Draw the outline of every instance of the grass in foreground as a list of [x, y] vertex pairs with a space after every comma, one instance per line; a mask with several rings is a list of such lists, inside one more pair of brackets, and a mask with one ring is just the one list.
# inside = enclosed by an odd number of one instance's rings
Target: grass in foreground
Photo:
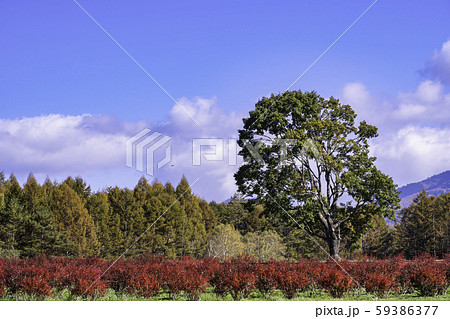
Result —
[[[305, 293], [299, 293], [295, 299], [288, 299], [284, 297], [281, 291], [277, 290], [268, 298], [258, 292], [253, 292], [245, 301], [333, 301], [372, 301], [376, 300], [381, 301], [450, 301], [450, 291], [446, 294], [433, 297], [428, 297], [420, 296], [416, 293], [401, 295], [392, 295], [385, 299], [381, 298], [377, 299], [375, 295], [368, 294], [364, 293], [359, 295], [355, 292], [348, 293], [342, 299], [333, 298], [323, 291], [319, 291], [316, 295], [312, 296], [309, 292]], [[125, 294], [117, 293], [110, 288], [105, 296], [96, 298], [91, 297], [83, 298], [83, 300], [94, 301], [173, 301], [172, 297], [167, 293], [161, 293], [154, 297], [147, 299], [130, 294]], [[68, 289], [54, 294], [54, 297], [44, 299], [31, 295], [25, 294], [9, 295], [0, 299], [0, 301], [36, 301], [40, 300], [49, 301], [73, 301], [78, 298], [72, 295]], [[212, 289], [208, 288], [206, 292], [201, 294], [200, 301], [234, 301], [230, 294], [223, 298], [212, 293]], [[175, 298], [176, 301], [188, 301], [187, 296], [182, 293]]]

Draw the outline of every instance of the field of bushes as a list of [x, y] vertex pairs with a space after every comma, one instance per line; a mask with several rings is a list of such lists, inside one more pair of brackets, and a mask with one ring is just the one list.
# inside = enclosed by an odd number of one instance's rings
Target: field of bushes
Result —
[[149, 256], [140, 258], [120, 260], [111, 267], [112, 261], [95, 258], [82, 259], [37, 257], [29, 259], [0, 259], [0, 300], [105, 300], [105, 295], [111, 300], [139, 300], [143, 299], [158, 300], [266, 300], [307, 299], [316, 300], [324, 297], [357, 300], [368, 300], [391, 297], [401, 301], [402, 296], [433, 297], [437, 300], [449, 300], [448, 290], [450, 279], [450, 255], [442, 260], [436, 260], [428, 255], [409, 261], [397, 258], [383, 260], [365, 259], [354, 261], [340, 261], [338, 266], [334, 261], [323, 262], [307, 259], [301, 259], [297, 261], [279, 261], [259, 262], [247, 256], [221, 261], [212, 258], [198, 259], [186, 257], [177, 260], [156, 256]]

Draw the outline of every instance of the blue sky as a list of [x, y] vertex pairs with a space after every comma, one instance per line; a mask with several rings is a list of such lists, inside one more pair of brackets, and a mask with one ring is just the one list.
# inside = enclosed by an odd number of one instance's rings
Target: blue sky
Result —
[[[31, 170], [42, 180], [46, 176], [60, 180], [69, 175], [82, 175], [96, 189], [115, 184], [132, 187], [142, 174], [125, 167], [123, 141], [146, 126], [173, 137], [176, 165], [163, 169], [157, 176], [159, 180], [177, 182], [183, 173], [192, 181], [200, 177], [194, 191], [208, 199], [224, 200], [233, 192], [232, 174], [236, 167], [216, 163], [194, 168], [186, 165], [190, 139], [194, 137], [231, 137], [236, 134], [241, 119], [262, 96], [284, 91], [373, 1], [120, 1], [78, 1], [176, 100], [201, 118], [201, 128], [197, 127], [173, 102], [72, 0], [15, 1], [3, 0], [0, 4], [0, 128], [0, 170], [17, 175], [23, 181]], [[450, 168], [449, 147], [450, 69], [450, 3], [446, 1], [379, 0], [296, 84], [293, 89], [314, 90], [324, 97], [334, 96], [354, 106], [360, 116], [380, 127], [380, 137], [373, 144], [373, 151], [379, 159], [379, 166], [400, 185], [418, 180]]]

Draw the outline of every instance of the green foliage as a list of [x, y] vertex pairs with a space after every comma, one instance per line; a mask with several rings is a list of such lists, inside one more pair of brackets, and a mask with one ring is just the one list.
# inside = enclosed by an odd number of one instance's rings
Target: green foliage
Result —
[[87, 210], [83, 201], [76, 192], [65, 183], [56, 188], [53, 191], [50, 206], [57, 224], [59, 231], [65, 232], [65, 238], [67, 242], [72, 243], [73, 249], [67, 252], [71, 255], [83, 257], [96, 255], [98, 252], [98, 241], [95, 226], [92, 217]]
[[182, 234], [182, 255], [202, 256], [204, 252], [206, 240], [206, 232], [205, 225], [203, 221], [203, 214], [200, 205], [200, 199], [192, 193], [187, 180], [184, 175], [176, 189], [176, 195], [181, 204], [182, 209], [184, 213], [183, 217]]
[[17, 233], [17, 249], [21, 252], [21, 256], [30, 257], [42, 255], [57, 256], [65, 255], [69, 251], [73, 249], [72, 243], [66, 241], [66, 237], [64, 232], [59, 230], [51, 212], [47, 208], [42, 208], [36, 211], [25, 211]]
[[264, 214], [264, 207], [261, 205], [252, 205], [235, 195], [226, 203], [220, 203], [212, 202], [209, 204], [217, 217], [218, 223], [225, 224], [231, 224], [243, 235], [249, 232], [259, 231], [268, 226]]
[[[274, 215], [288, 223], [295, 221], [304, 226], [305, 231], [326, 241], [331, 255], [337, 259], [342, 236], [346, 238], [349, 245], [358, 240], [367, 229], [371, 216], [376, 215], [393, 218], [399, 199], [392, 179], [378, 170], [374, 164], [376, 158], [369, 156], [368, 140], [377, 136], [377, 128], [366, 123], [355, 124], [356, 114], [350, 106], [341, 104], [334, 97], [327, 100], [312, 92], [293, 91], [261, 99], [250, 113], [248, 118], [243, 119], [244, 127], [239, 133], [239, 145], [245, 161], [235, 175], [236, 181], [240, 192], [251, 198], [257, 198], [259, 202], [264, 204], [265, 212], [269, 217]], [[340, 202], [344, 195], [353, 201], [341, 206]]]
[[394, 228], [386, 223], [385, 218], [376, 215], [372, 217], [371, 227], [364, 236], [362, 240], [362, 251], [364, 255], [368, 255], [379, 258], [385, 258], [394, 255]]
[[[93, 193], [81, 178], [69, 178], [60, 184], [47, 179], [41, 186], [31, 173], [22, 188], [13, 174], [7, 179], [0, 171], [0, 257], [30, 257], [43, 254], [49, 256], [96, 256], [115, 258], [125, 252], [127, 257], [137, 257], [146, 254], [164, 255], [170, 258], [188, 255], [197, 257], [210, 256], [225, 258], [245, 253], [259, 259], [313, 257], [324, 259], [328, 255], [317, 246], [325, 246], [327, 241], [316, 215], [321, 206], [312, 198], [307, 197], [301, 206], [291, 207], [288, 212], [294, 216], [301, 226], [289, 221], [279, 207], [277, 212], [270, 201], [255, 202], [236, 195], [226, 203], [208, 203], [193, 193], [186, 178], [182, 178], [175, 189], [169, 182], [165, 185], [155, 181], [150, 184], [145, 178], [141, 178], [134, 189], [115, 187]], [[394, 229], [385, 223], [382, 211], [374, 208], [374, 203], [360, 208], [357, 220], [347, 216], [354, 214], [356, 208], [349, 205], [334, 208], [334, 219], [347, 219], [340, 224], [341, 244], [339, 250], [341, 254], [351, 257], [361, 253], [382, 257], [403, 253], [409, 258], [425, 252], [442, 256], [449, 252], [449, 210], [450, 194], [434, 197], [421, 193], [411, 206], [401, 211], [399, 224]], [[312, 237], [312, 233], [323, 236]]]
[[407, 258], [410, 258], [425, 253], [442, 257], [450, 252], [450, 193], [440, 195], [439, 197], [430, 196], [423, 190], [413, 201], [410, 206], [401, 210], [399, 214], [400, 222], [396, 225], [395, 234], [395, 239], [397, 252], [403, 252]]
[[99, 192], [90, 196], [86, 204], [86, 208], [93, 218], [99, 244], [100, 255], [103, 257], [111, 257], [117, 253], [118, 253], [117, 248], [121, 247], [123, 239], [120, 227], [120, 219], [118, 219], [118, 215], [113, 216], [108, 199], [107, 193], [103, 192]]

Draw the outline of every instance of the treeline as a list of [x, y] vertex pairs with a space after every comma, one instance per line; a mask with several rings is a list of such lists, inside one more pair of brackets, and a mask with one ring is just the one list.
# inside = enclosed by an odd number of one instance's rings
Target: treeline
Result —
[[[220, 229], [225, 226], [220, 223], [227, 223], [227, 228], [236, 231], [230, 223], [230, 217], [237, 223], [242, 234], [247, 234], [244, 246], [250, 249], [245, 251], [251, 255], [260, 256], [261, 239], [276, 240], [275, 244], [284, 251], [281, 238], [276, 233], [253, 232], [261, 227], [256, 227], [260, 206], [248, 213], [242, 202], [235, 199], [225, 206], [225, 210], [217, 209], [217, 203], [210, 204], [192, 193], [188, 180], [184, 176], [176, 187], [169, 183], [163, 185], [158, 182], [150, 183], [142, 177], [133, 189], [114, 187], [110, 187], [103, 191], [93, 192], [82, 178], [69, 178], [60, 184], [47, 179], [41, 186], [31, 173], [22, 188], [13, 173], [7, 180], [0, 171], [0, 257], [30, 257], [42, 255], [52, 256], [95, 257], [111, 258], [120, 256], [135, 257], [145, 254], [165, 255], [170, 258], [185, 256], [203, 257], [215, 255], [217, 250], [211, 249], [213, 241], [217, 239], [222, 240]], [[272, 254], [280, 254], [272, 250]]]
[[83, 257], [88, 256], [111, 257], [119, 256], [126, 251], [126, 256], [135, 256], [145, 253], [164, 254], [170, 257], [183, 255], [202, 256], [205, 250], [207, 236], [217, 223], [217, 218], [207, 202], [193, 194], [186, 179], [182, 179], [175, 189], [170, 183], [163, 185], [157, 182], [150, 184], [143, 177], [133, 189], [112, 187], [94, 194], [81, 178], [70, 178], [59, 184], [46, 180], [41, 186], [31, 174], [22, 189], [13, 174], [7, 181], [2, 174], [0, 178], [0, 247], [3, 255], [26, 257], [43, 254], [53, 256], [70, 256]]
[[439, 196], [430, 196], [423, 190], [413, 201], [409, 207], [403, 209], [399, 212], [397, 222], [393, 225], [387, 224], [384, 218], [378, 217], [372, 220], [372, 227], [364, 236], [362, 242], [362, 252], [380, 258], [384, 258], [401, 254], [408, 259], [424, 254], [429, 254], [441, 258], [446, 254], [450, 253], [450, 193], [442, 194]]
[[[31, 174], [22, 188], [13, 174], [7, 179], [0, 171], [0, 257], [31, 257], [41, 255], [53, 256], [96, 257], [111, 258], [120, 256], [133, 257], [140, 256], [144, 253], [165, 255], [170, 258], [182, 256], [207, 257], [232, 257], [244, 253], [260, 259], [310, 257], [327, 258], [327, 253], [318, 246], [326, 247], [326, 243], [310, 237], [296, 224], [288, 224], [281, 219], [265, 217], [263, 206], [251, 204], [234, 197], [226, 203], [208, 202], [192, 193], [187, 179], [183, 177], [176, 187], [169, 183], [164, 185], [158, 182], [150, 183], [142, 177], [133, 189], [113, 187], [94, 193], [82, 178], [69, 178], [60, 184], [47, 179], [41, 186]], [[386, 224], [383, 218], [371, 220], [373, 228], [361, 239], [343, 238], [341, 255], [351, 257], [362, 254], [386, 257], [402, 253], [408, 258], [427, 252], [441, 256], [449, 251], [450, 194], [430, 198], [423, 192], [410, 207], [401, 211], [399, 223], [394, 227]]]

